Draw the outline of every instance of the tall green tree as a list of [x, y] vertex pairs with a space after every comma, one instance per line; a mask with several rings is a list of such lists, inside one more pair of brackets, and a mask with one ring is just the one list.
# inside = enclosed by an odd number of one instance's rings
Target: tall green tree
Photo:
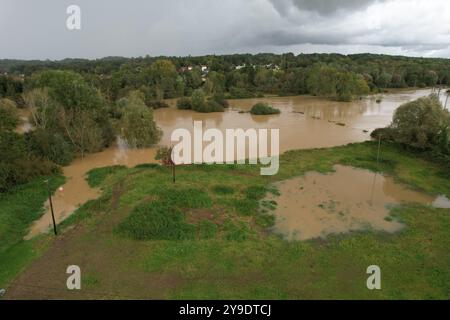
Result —
[[146, 106], [140, 93], [132, 92], [128, 97], [123, 99], [121, 103], [123, 106], [123, 113], [120, 123], [121, 136], [131, 147], [138, 148], [149, 147], [158, 143], [162, 135], [161, 131], [156, 124], [153, 117], [153, 111]]
[[1, 99], [0, 100], [0, 131], [9, 131], [14, 130], [17, 126], [19, 122], [19, 117], [17, 108], [15, 102], [9, 99], [5, 98]]

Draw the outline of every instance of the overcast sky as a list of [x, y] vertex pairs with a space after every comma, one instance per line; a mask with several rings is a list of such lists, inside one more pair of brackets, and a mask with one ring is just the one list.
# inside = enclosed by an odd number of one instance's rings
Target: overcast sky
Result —
[[[31, 59], [95, 58], [109, 56], [203, 55], [208, 54], [271, 52], [278, 53], [286, 52], [301, 53], [322, 52], [355, 53], [365, 52], [437, 57], [450, 57], [450, 0], [444, 0], [0, 0], [0, 58]], [[71, 4], [81, 7], [81, 30], [68, 30], [66, 26], [67, 8]]]

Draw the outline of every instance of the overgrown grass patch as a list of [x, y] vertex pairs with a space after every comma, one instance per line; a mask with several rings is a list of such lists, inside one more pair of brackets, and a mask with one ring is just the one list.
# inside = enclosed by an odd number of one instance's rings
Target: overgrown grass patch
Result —
[[[31, 223], [39, 218], [44, 212], [44, 204], [48, 197], [47, 185], [43, 182], [48, 178], [39, 178], [31, 182], [14, 188], [8, 192], [0, 194], [0, 287], [6, 284], [28, 263], [38, 254], [39, 250], [36, 249], [33, 241], [26, 241], [22, 239], [28, 232]], [[64, 176], [58, 175], [49, 178], [50, 190], [53, 193], [65, 180]]]
[[110, 175], [118, 172], [127, 170], [126, 166], [121, 166], [117, 165], [119, 166], [111, 166], [107, 167], [97, 168], [91, 170], [87, 173], [87, 177], [86, 179], [90, 187], [99, 187], [108, 175]]
[[186, 223], [184, 216], [180, 209], [171, 204], [164, 202], [147, 202], [136, 207], [132, 212], [117, 228], [117, 232], [122, 235], [138, 240], [174, 240], [193, 239], [195, 236], [195, 226], [190, 224]]

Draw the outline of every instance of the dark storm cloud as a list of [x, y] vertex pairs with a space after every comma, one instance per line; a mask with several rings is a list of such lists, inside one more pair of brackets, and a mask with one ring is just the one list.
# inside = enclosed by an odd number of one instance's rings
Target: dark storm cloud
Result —
[[279, 13], [285, 16], [293, 6], [298, 10], [303, 11], [308, 11], [317, 13], [321, 15], [329, 15], [341, 10], [350, 10], [350, 11], [362, 9], [378, 1], [385, 1], [383, 0], [316, 0], [312, 1], [304, 0], [270, 0]]

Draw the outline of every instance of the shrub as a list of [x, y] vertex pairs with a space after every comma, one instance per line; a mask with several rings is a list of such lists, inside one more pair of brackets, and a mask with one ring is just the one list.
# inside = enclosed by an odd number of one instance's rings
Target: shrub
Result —
[[8, 131], [13, 130], [15, 129], [19, 122], [18, 110], [14, 101], [5, 98], [1, 99], [0, 97], [0, 130], [4, 130]]
[[229, 103], [225, 98], [223, 95], [215, 95], [209, 99], [212, 101], [214, 101], [220, 105], [224, 108], [228, 108], [229, 107]]
[[250, 113], [256, 115], [264, 115], [279, 114], [280, 112], [280, 110], [273, 107], [265, 103], [257, 103], [251, 108]]
[[188, 110], [192, 109], [192, 103], [190, 98], [188, 97], [183, 97], [179, 99], [178, 98], [177, 104], [177, 108], [181, 110]]
[[211, 206], [212, 202], [208, 194], [201, 190], [193, 188], [188, 188], [186, 189], [170, 189], [163, 192], [160, 196], [160, 200], [171, 204], [180, 208], [207, 208]]
[[222, 112], [224, 111], [224, 107], [216, 101], [214, 100], [210, 100], [206, 105], [206, 109], [202, 112]]
[[436, 95], [430, 95], [429, 97], [421, 98], [414, 101], [403, 104], [395, 111], [391, 125], [386, 128], [377, 129], [370, 134], [374, 138], [378, 138], [379, 134], [382, 134], [383, 138], [422, 150], [429, 150], [445, 155], [450, 154], [449, 140], [450, 120], [450, 115], [449, 111], [444, 109]]
[[372, 131], [370, 135], [372, 139], [378, 140], [380, 136], [381, 136], [383, 140], [387, 140], [391, 141], [394, 140], [394, 131], [392, 128], [388, 127], [384, 128], [378, 128], [373, 131]]
[[201, 89], [197, 89], [195, 90], [194, 90], [191, 96], [192, 109], [196, 111], [202, 110], [205, 109], [206, 101], [205, 95], [203, 90]]
[[135, 208], [132, 212], [116, 229], [118, 233], [136, 240], [175, 240], [194, 239], [196, 226], [186, 223], [183, 213], [177, 208], [166, 202], [147, 202]]
[[259, 200], [265, 196], [267, 192], [267, 190], [265, 187], [259, 186], [250, 186], [252, 187], [248, 187], [245, 192], [247, 200], [248, 199]]
[[147, 107], [149, 107], [155, 109], [166, 108], [170, 106], [165, 102], [161, 100], [151, 100], [146, 102]]
[[39, 128], [25, 134], [26, 143], [28, 151], [37, 157], [49, 160], [60, 165], [67, 165], [75, 158], [75, 152], [72, 144], [71, 144], [58, 132], [54, 133]]
[[231, 87], [230, 89], [229, 98], [232, 99], [236, 99], [253, 98], [254, 96], [254, 94], [248, 90], [244, 88], [236, 87]]
[[199, 112], [205, 113], [214, 112], [222, 112], [224, 111], [224, 107], [218, 102], [214, 99], [212, 99], [206, 100], [205, 94], [204, 93], [202, 89], [197, 89], [192, 93], [191, 100], [192, 110]]
[[0, 162], [0, 192], [4, 192], [10, 190], [12, 187], [29, 182], [34, 179], [41, 176], [47, 176], [61, 172], [60, 171], [59, 167], [53, 163], [49, 161], [36, 158], [31, 158], [29, 159], [20, 159], [14, 162], [15, 163]]

